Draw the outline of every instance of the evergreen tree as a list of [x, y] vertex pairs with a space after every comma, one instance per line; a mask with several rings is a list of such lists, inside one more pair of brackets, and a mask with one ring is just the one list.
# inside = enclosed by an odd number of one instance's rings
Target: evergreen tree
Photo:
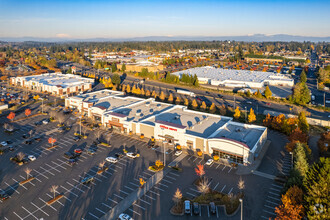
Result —
[[258, 88], [256, 95], [257, 98], [262, 98], [262, 94], [260, 92]]
[[172, 103], [173, 101], [173, 96], [171, 92], [168, 99], [168, 102]]
[[131, 93], [131, 88], [129, 84], [126, 86], [126, 91], [128, 94]]
[[266, 88], [264, 92], [264, 94], [267, 99], [271, 97], [272, 95], [272, 93], [269, 87], [270, 86], [266, 86]]
[[198, 106], [198, 104], [196, 100], [197, 99], [193, 99], [192, 104], [192, 106], [195, 110]]
[[179, 96], [177, 97], [176, 98], [175, 102], [178, 106], [179, 105], [181, 104], [181, 100]]
[[209, 109], [211, 113], [215, 113], [216, 109], [216, 107], [214, 103], [212, 103]]
[[306, 116], [304, 111], [303, 111], [299, 113], [298, 118], [298, 126], [302, 132], [307, 133], [308, 133], [309, 129], [309, 125], [307, 121]]
[[112, 82], [116, 85], [119, 85], [121, 82], [120, 76], [117, 74], [113, 74], [112, 78]]
[[117, 71], [117, 65], [114, 63], [113, 62], [111, 66], [112, 72], [113, 73]]
[[305, 83], [307, 82], [307, 78], [305, 70], [303, 69], [300, 76], [300, 82]]
[[241, 114], [241, 113], [238, 106], [237, 106], [235, 110], [234, 117], [236, 119], [240, 118]]
[[293, 153], [294, 155], [294, 169], [296, 169], [299, 173], [303, 179], [304, 179], [308, 170], [309, 166], [307, 160], [306, 152], [302, 143], [297, 143], [296, 147]]
[[202, 110], [206, 110], [207, 107], [205, 102], [203, 100], [201, 107]]
[[151, 95], [149, 90], [147, 90], [145, 94], [147, 96], [145, 97], [150, 97], [150, 95]]
[[184, 104], [186, 106], [190, 105], [189, 104], [189, 100], [186, 98], [185, 97]]
[[126, 70], [126, 64], [124, 62], [122, 65], [122, 72], [125, 72]]
[[197, 75], [195, 74], [193, 78], [193, 85], [197, 87], [199, 86], [199, 83]]
[[256, 121], [256, 114], [255, 116], [254, 111], [251, 107], [250, 112], [248, 116], [248, 122], [251, 123], [255, 121]]
[[165, 95], [163, 91], [161, 91], [161, 93], [159, 97], [161, 101], [164, 101], [165, 99]]

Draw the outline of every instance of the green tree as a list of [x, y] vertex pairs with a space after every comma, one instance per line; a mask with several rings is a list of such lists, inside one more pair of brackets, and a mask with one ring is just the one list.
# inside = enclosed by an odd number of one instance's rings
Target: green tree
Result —
[[117, 67], [116, 63], [112, 63], [111, 67], [112, 73], [116, 72], [117, 71]]
[[125, 72], [126, 70], [126, 64], [124, 62], [122, 65], [122, 72]]
[[307, 78], [305, 70], [303, 69], [300, 76], [300, 82], [305, 83], [307, 82]]
[[193, 85], [197, 87], [199, 86], [199, 83], [197, 75], [195, 74], [193, 78]]
[[112, 79], [112, 83], [118, 85], [120, 85], [121, 81], [120, 76], [117, 74], [113, 74], [112, 78], [110, 79]]
[[296, 147], [293, 153], [294, 155], [294, 169], [297, 170], [301, 177], [304, 179], [308, 171], [309, 166], [308, 164], [307, 157], [306, 153], [305, 148], [302, 143], [298, 143], [297, 142]]
[[319, 162], [313, 164], [306, 176], [304, 184], [306, 191], [305, 201], [306, 203], [305, 207], [307, 212], [308, 219], [329, 219], [330, 213], [329, 205], [330, 203], [330, 189], [329, 185], [330, 179], [330, 158], [325, 158], [321, 157]]
[[272, 93], [269, 87], [270, 86], [266, 86], [266, 88], [264, 92], [264, 94], [267, 99], [271, 97], [272, 95]]
[[308, 133], [309, 129], [309, 125], [307, 121], [305, 112], [303, 111], [299, 113], [298, 118], [298, 126], [302, 132], [307, 133]]
[[256, 95], [257, 98], [262, 98], [262, 94], [260, 92], [258, 88]]
[[293, 93], [293, 97], [292, 98], [294, 103], [304, 105], [306, 104], [310, 101], [311, 97], [310, 96], [310, 91], [305, 83], [300, 82], [295, 85]]

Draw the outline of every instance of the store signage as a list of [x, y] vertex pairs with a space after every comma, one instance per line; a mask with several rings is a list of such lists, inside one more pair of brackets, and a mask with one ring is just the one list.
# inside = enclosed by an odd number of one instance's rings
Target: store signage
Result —
[[167, 130], [177, 131], [177, 129], [172, 128], [162, 125], [160, 125], [160, 128], [169, 129]]

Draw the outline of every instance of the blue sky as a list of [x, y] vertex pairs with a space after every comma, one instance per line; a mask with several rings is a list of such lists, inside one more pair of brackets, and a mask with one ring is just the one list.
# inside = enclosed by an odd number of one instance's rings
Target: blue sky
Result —
[[286, 34], [308, 36], [330, 36], [330, 1], [312, 1], [302, 0], [298, 1], [286, 0], [266, 1], [254, 0], [250, 1], [246, 0], [212, 1], [207, 0], [196, 1], [192, 0], [188, 1], [156, 1], [128, 1], [124, 0], [112, 1], [91, 0], [87, 1], [68, 0], [64, 1], [48, 0], [28, 0], [24, 1], [12, 0], [0, 0], [0, 37], [21, 37], [25, 36], [36, 37], [102, 38], [140, 37], [147, 36], [228, 36], [262, 34]]

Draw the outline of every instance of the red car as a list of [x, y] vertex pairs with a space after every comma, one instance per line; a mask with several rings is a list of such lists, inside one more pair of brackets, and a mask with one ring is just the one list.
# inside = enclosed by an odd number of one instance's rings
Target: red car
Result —
[[270, 106], [272, 104], [268, 102], [268, 103], [265, 104], [268, 106]]
[[78, 148], [74, 150], [74, 153], [79, 154], [83, 153], [82, 152], [82, 150]]

